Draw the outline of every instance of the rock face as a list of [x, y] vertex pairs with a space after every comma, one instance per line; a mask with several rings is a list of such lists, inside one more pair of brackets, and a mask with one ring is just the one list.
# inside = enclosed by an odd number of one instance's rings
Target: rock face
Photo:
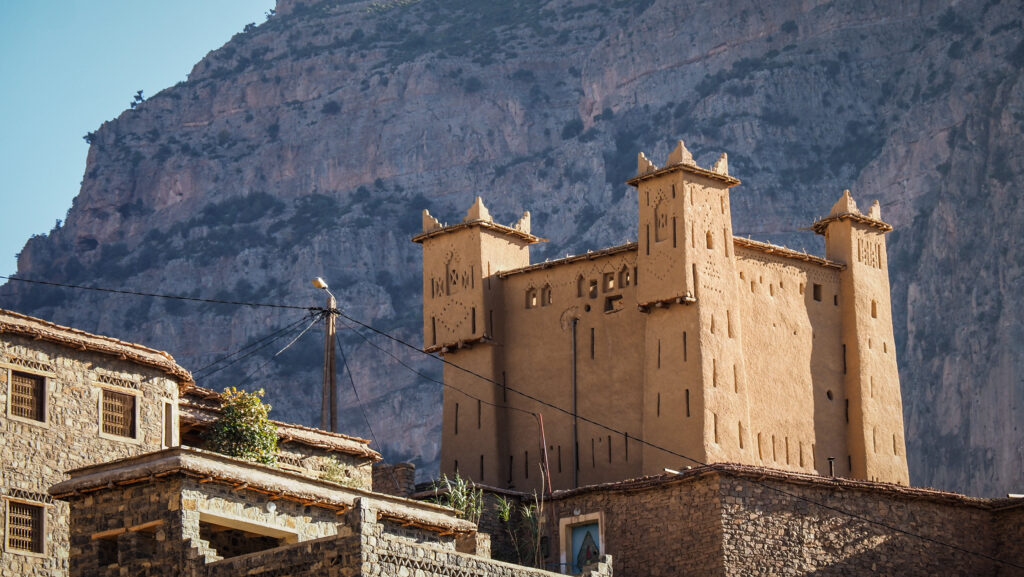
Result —
[[[633, 173], [638, 151], [660, 158], [682, 137], [705, 166], [717, 150], [729, 152], [730, 172], [744, 181], [731, 198], [736, 233], [821, 253], [823, 242], [804, 230], [845, 187], [865, 202], [880, 199], [885, 219], [896, 227], [888, 248], [912, 483], [981, 495], [1019, 491], [1023, 485], [1024, 316], [1020, 314], [1024, 257], [1017, 241], [1024, 221], [1020, 135], [1024, 130], [1022, 5], [1014, 2], [777, 2], [684, 0], [470, 2], [466, 0], [399, 0], [305, 3], [280, 0], [276, 15], [207, 55], [184, 81], [98, 128], [94, 135], [82, 186], [63, 226], [29, 241], [18, 260], [20, 277], [209, 298], [316, 306], [324, 299], [308, 282], [323, 275], [348, 313], [419, 345], [420, 253], [408, 238], [420, 229], [420, 211], [457, 216], [480, 194], [503, 223], [530, 209], [534, 231], [551, 241], [534, 252], [535, 261], [635, 239], [635, 198], [623, 181]], [[167, 300], [12, 283], [0, 288], [4, 307], [168, 350], [184, 365], [197, 369], [302, 317], [302, 311]], [[339, 332], [360, 404], [345, 376], [343, 430], [369, 436], [368, 422], [389, 460], [414, 460], [428, 473], [436, 464], [440, 425], [438, 385], [407, 370], [385, 351], [432, 378], [440, 376], [438, 364], [392, 342], [342, 327]], [[237, 384], [266, 387], [277, 418], [318, 424], [322, 332], [318, 326], [270, 363], [266, 361], [291, 338], [283, 338], [226, 369], [198, 371], [199, 383], [214, 388]]]

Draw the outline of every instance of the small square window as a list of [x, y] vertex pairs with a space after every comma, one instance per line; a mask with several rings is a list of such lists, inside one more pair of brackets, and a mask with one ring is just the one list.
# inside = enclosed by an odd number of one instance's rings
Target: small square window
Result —
[[42, 422], [45, 421], [45, 378], [41, 376], [11, 371], [10, 415]]
[[42, 505], [35, 505], [14, 501], [8, 501], [7, 549], [11, 551], [20, 551], [34, 553], [44, 553], [44, 528], [45, 510]]
[[135, 395], [117, 392], [107, 389], [102, 389], [102, 431], [106, 434], [130, 438], [135, 438], [136, 426], [135, 420], [136, 399]]

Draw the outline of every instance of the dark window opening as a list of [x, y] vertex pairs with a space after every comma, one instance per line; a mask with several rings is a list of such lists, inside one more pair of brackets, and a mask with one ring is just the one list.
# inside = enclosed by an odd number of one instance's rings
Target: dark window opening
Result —
[[116, 537], [111, 538], [102, 538], [97, 540], [97, 563], [101, 568], [118, 563], [118, 545]]
[[660, 416], [661, 394], [657, 392], [656, 403], [656, 416]]
[[479, 458], [479, 479], [480, 481], [484, 481], [485, 477], [484, 476], [484, 456], [482, 453]]
[[589, 298], [596, 298], [598, 295], [598, 280], [591, 280], [589, 284], [589, 290], [588, 294]]
[[529, 455], [528, 451], [524, 451], [524, 476], [527, 480], [529, 477]]
[[683, 335], [683, 361], [687, 363], [687, 334], [684, 330]]
[[482, 402], [478, 398], [477, 403], [477, 425], [478, 429], [482, 429]]
[[454, 417], [453, 421], [454, 425], [454, 434], [458, 436], [459, 413], [459, 403], [455, 403], [454, 408]]
[[552, 290], [550, 286], [546, 284], [542, 289], [541, 294], [541, 306], [547, 306], [553, 303], [552, 296]]
[[873, 318], [877, 318], [877, 301], [873, 300], [872, 299], [871, 308], [871, 317]]
[[437, 336], [436, 321], [436, 317], [431, 317], [431, 324], [432, 344], [435, 345], [437, 344]]
[[814, 283], [812, 287], [812, 295], [814, 300], [820, 302], [822, 299], [822, 285]]
[[835, 307], [839, 305], [838, 300], [838, 295], [834, 295], [833, 302]]
[[612, 312], [622, 309], [622, 295], [613, 295], [605, 298], [604, 312]]
[[603, 282], [603, 292], [609, 292], [615, 288], [615, 275], [611, 272], [607, 272], [609, 273], [604, 273], [602, 278]]
[[595, 328], [590, 328], [590, 358], [593, 359], [595, 358]]
[[584, 279], [582, 275], [577, 277], [577, 282], [576, 280], [577, 288], [577, 297], [581, 298], [583, 297]]
[[591, 440], [592, 464], [592, 468], [596, 468], [596, 445], [595, 440], [593, 437]]
[[685, 403], [686, 417], [691, 417], [690, 402], [690, 390], [685, 388]]
[[477, 331], [476, 328], [476, 310], [474, 306], [471, 310], [471, 334], [475, 335]]
[[286, 543], [285, 539], [277, 537], [229, 527], [208, 522], [200, 521], [200, 538], [208, 542], [210, 548], [215, 550], [218, 557], [230, 558], [266, 550], [282, 546]]
[[609, 434], [607, 437], [607, 444], [608, 462], [611, 463], [612, 461], [612, 448], [611, 437]]

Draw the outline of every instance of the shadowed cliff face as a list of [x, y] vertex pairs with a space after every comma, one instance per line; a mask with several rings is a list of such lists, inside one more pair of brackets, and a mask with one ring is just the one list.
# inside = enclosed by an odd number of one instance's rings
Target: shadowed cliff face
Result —
[[[980, 495], [1019, 491], [1024, 480], [1021, 404], [1024, 397], [1024, 326], [1020, 235], [1024, 214], [1020, 199], [1024, 53], [1020, 3], [859, 2], [652, 1], [523, 1], [499, 3], [446, 0], [304, 3], [280, 1], [278, 15], [206, 56], [185, 81], [100, 127], [92, 144], [81, 190], [62, 227], [28, 241], [18, 263], [22, 277], [223, 299], [319, 306], [323, 297], [308, 281], [324, 275], [346, 312], [420, 344], [420, 254], [408, 238], [418, 231], [421, 208], [454, 222], [480, 194], [500, 220], [511, 222], [524, 208], [533, 212], [533, 230], [551, 240], [533, 252], [537, 261], [635, 239], [636, 201], [627, 185], [640, 150], [659, 162], [682, 137], [703, 166], [728, 151], [731, 173], [745, 181], [731, 197], [736, 233], [821, 253], [821, 239], [801, 229], [825, 212], [844, 187], [865, 206], [877, 197], [896, 231], [889, 237], [890, 271], [912, 483]], [[303, 311], [170, 301], [9, 283], [0, 290], [2, 306], [167, 350], [194, 370], [299, 318]], [[367, 419], [387, 457], [416, 460], [426, 473], [437, 469], [441, 390], [342, 326], [340, 333], [362, 411], [345, 376], [343, 430], [368, 436]], [[217, 374], [199, 373], [201, 385], [265, 387], [279, 419], [318, 424], [321, 351], [318, 326], [265, 366], [287, 337]], [[368, 334], [370, 340], [429, 377], [441, 376], [436, 362]]]

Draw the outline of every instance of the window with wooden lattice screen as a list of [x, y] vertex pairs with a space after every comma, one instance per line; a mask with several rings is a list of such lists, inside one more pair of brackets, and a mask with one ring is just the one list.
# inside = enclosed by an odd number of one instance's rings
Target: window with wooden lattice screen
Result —
[[11, 378], [10, 412], [12, 416], [41, 421], [45, 421], [45, 377], [12, 371]]
[[43, 506], [12, 501], [8, 501], [8, 517], [7, 550], [37, 553], [44, 553], [44, 510]]
[[136, 396], [129, 394], [121, 393], [107, 389], [102, 389], [102, 431], [107, 434], [124, 437], [134, 438], [136, 425], [135, 420], [135, 410]]

